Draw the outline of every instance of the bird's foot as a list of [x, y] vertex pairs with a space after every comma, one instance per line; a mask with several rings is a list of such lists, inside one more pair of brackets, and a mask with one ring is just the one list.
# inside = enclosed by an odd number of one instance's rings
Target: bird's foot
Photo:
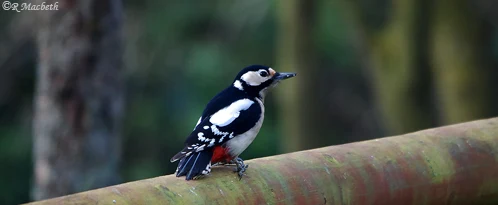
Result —
[[245, 165], [243, 160], [239, 157], [235, 159], [230, 162], [236, 164], [236, 169], [234, 169], [234, 172], [237, 172], [239, 177], [239, 180], [241, 180], [242, 176], [245, 175], [245, 172], [248, 167], [248, 165]]

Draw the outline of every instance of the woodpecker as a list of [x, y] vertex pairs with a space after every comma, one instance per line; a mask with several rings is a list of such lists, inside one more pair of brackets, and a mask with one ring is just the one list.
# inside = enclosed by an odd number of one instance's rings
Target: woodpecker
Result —
[[211, 171], [211, 166], [218, 163], [223, 164], [236, 164], [236, 171], [240, 180], [248, 167], [239, 156], [253, 141], [261, 128], [264, 118], [265, 107], [264, 106], [264, 99], [269, 89], [275, 86], [282, 80], [296, 76], [296, 73], [280, 73], [267, 66], [259, 65], [253, 65], [245, 68], [238, 73], [231, 85], [219, 93], [209, 101], [197, 123], [190, 135], [186, 139], [184, 148], [169, 160], [173, 162], [180, 160], [176, 171], [176, 177], [186, 176], [186, 180], [197, 179], [209, 174]]

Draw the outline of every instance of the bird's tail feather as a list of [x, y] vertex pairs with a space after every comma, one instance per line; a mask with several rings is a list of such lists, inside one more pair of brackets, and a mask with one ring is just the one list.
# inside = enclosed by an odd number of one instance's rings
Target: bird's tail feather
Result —
[[202, 171], [203, 172], [206, 168], [207, 170], [209, 165], [213, 154], [212, 150], [205, 150], [201, 152], [196, 152], [180, 160], [176, 173], [177, 178], [178, 177], [182, 176], [186, 176], [186, 180], [190, 180], [193, 179], [198, 176], [203, 175]]

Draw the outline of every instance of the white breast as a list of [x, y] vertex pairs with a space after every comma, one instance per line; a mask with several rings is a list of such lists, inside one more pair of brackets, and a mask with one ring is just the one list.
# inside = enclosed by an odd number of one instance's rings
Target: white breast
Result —
[[257, 99], [258, 102], [261, 108], [261, 117], [258, 121], [254, 127], [244, 133], [241, 134], [236, 136], [232, 139], [227, 142], [227, 146], [232, 157], [237, 157], [250, 145], [257, 135], [258, 134], [263, 122], [265, 109], [263, 103], [260, 99]]

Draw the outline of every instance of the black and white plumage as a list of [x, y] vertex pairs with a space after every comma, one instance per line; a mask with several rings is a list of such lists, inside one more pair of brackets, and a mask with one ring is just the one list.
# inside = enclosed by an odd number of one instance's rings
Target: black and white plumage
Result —
[[263, 123], [265, 109], [263, 102], [268, 89], [274, 86], [280, 81], [295, 76], [295, 73], [277, 73], [270, 67], [259, 65], [254, 65], [245, 68], [238, 74], [232, 84], [217, 95], [208, 103], [194, 129], [185, 141], [185, 147], [171, 159], [171, 163], [180, 160], [176, 173], [177, 177], [186, 176], [187, 180], [195, 179], [210, 173], [211, 169], [211, 165], [219, 162], [224, 163], [236, 163], [240, 178], [247, 167], [238, 156], [250, 145], [258, 133]]

